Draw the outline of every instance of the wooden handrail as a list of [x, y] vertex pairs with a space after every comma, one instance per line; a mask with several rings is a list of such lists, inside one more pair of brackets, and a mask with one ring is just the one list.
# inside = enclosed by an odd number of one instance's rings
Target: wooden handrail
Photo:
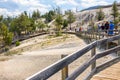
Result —
[[95, 55], [89, 60], [86, 62], [80, 67], [71, 74], [66, 80], [76, 80], [74, 79], [78, 76], [86, 69], [93, 63], [98, 59], [105, 56], [117, 51], [120, 50], [120, 46], [117, 46], [117, 47], [110, 49]]
[[[40, 71], [37, 73], [26, 79], [27, 80], [45, 80], [47, 79], [57, 72], [62, 69], [66, 66], [67, 66], [74, 61], [79, 58], [83, 55], [87, 53], [89, 51], [94, 48], [98, 45], [102, 44], [116, 40], [120, 39], [120, 35], [118, 35], [107, 39], [103, 39], [95, 41], [90, 44], [89, 44], [85, 47], [76, 53], [71, 54], [64, 58], [53, 64], [41, 71]], [[86, 69], [89, 65], [93, 64], [96, 60], [97, 59], [107, 55], [114, 51], [119, 51], [120, 49], [119, 45], [118, 47], [116, 47], [112, 49], [107, 50], [99, 54], [97, 54], [90, 59], [89, 61], [84, 64], [78, 69], [80, 71], [75, 71], [75, 73], [69, 76], [68, 77], [66, 80], [73, 80]], [[94, 70], [96, 67], [93, 69]]]

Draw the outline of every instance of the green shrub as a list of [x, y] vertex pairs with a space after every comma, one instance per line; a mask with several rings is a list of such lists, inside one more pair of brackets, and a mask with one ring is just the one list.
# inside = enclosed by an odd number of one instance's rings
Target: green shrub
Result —
[[16, 46], [19, 46], [20, 44], [20, 42], [18, 41], [16, 41]]

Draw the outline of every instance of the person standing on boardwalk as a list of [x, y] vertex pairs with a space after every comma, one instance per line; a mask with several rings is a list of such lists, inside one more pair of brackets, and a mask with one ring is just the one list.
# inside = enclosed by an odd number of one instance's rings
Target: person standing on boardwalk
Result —
[[104, 23], [102, 23], [101, 28], [101, 32], [103, 35], [102, 37], [104, 37], [104, 34], [105, 27]]
[[105, 29], [106, 31], [105, 32], [107, 33], [109, 28], [109, 24], [108, 20], [105, 24]]
[[101, 26], [102, 31], [105, 30], [105, 27], [103, 22]]
[[101, 25], [102, 24], [98, 23], [98, 33], [101, 29]]
[[113, 35], [114, 25], [112, 21], [110, 21], [109, 30], [109, 35]]
[[81, 27], [80, 26], [79, 31], [82, 31]]

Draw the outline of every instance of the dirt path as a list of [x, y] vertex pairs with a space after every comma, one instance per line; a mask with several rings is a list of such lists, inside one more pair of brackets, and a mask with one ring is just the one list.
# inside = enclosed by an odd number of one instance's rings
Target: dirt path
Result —
[[[29, 50], [27, 51], [22, 53], [22, 55], [15, 55], [10, 57], [12, 58], [8, 58], [10, 59], [5, 61], [0, 61], [0, 80], [23, 80], [30, 76], [46, 67], [55, 62], [59, 60], [60, 60], [61, 56], [61, 54], [69, 54], [74, 53], [78, 51], [84, 47], [85, 46], [86, 46], [85, 42], [77, 37], [72, 35], [72, 37], [61, 43], [55, 44], [57, 45], [52, 45], [48, 47], [42, 49], [40, 48], [41, 49], [38, 48], [34, 50]], [[74, 63], [70, 64], [69, 72], [71, 73], [75, 68], [79, 66], [85, 61], [90, 58], [90, 52], [87, 52], [89, 53], [85, 55], [81, 58], [75, 61]], [[47, 80], [61, 80], [61, 74], [59, 71], [57, 74], [49, 79]], [[108, 59], [110, 57], [105, 57], [101, 62], [104, 60]], [[39, 40], [38, 37], [37, 39]], [[77, 79], [80, 80], [82, 79]], [[30, 39], [29, 41], [31, 41]]]

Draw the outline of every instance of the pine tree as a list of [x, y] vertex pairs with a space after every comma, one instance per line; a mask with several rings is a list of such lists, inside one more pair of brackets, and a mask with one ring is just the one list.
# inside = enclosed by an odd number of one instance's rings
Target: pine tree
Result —
[[9, 32], [9, 31], [6, 25], [4, 24], [3, 23], [0, 29], [1, 35], [2, 36], [4, 45], [10, 45], [12, 42], [13, 37], [13, 33]]
[[55, 20], [56, 24], [56, 29], [57, 31], [56, 36], [58, 36], [62, 35], [61, 32], [63, 21], [62, 15], [58, 14]]
[[37, 25], [37, 27], [39, 30], [40, 32], [40, 30], [43, 31], [46, 26], [47, 26], [44, 22], [40, 21]]
[[120, 15], [119, 17], [119, 23], [120, 21]]
[[35, 21], [37, 17], [36, 18], [37, 15], [35, 10], [34, 12], [33, 10], [32, 17]]
[[98, 13], [97, 11], [97, 17], [98, 21], [100, 21], [104, 19], [105, 15], [101, 8], [100, 8]]
[[70, 29], [71, 27], [71, 22], [72, 24], [75, 20], [75, 17], [72, 11], [70, 10], [69, 9], [68, 18], [68, 22], [70, 25]]
[[11, 22], [10, 27], [10, 31], [11, 31], [18, 34], [18, 36], [21, 36], [22, 31], [23, 32], [27, 33], [33, 29], [34, 28], [31, 28], [35, 26], [31, 25], [35, 23], [31, 20], [31, 17], [30, 19], [26, 13], [21, 13], [23, 14], [19, 15], [20, 16], [16, 18]]
[[32, 16], [33, 19], [36, 20], [39, 18], [40, 18], [40, 13], [38, 9], [37, 11], [33, 11]]
[[38, 9], [36, 13], [37, 14], [37, 18], [40, 18], [40, 11]]
[[55, 20], [56, 15], [55, 11], [51, 10], [49, 12], [44, 14], [44, 15], [41, 16], [46, 19], [46, 23], [48, 23], [52, 21], [54, 18]]
[[63, 19], [61, 15], [57, 15], [55, 22], [56, 21], [57, 30], [60, 31], [61, 29], [61, 27], [63, 23]]
[[66, 19], [63, 21], [63, 25], [62, 29], [65, 29], [68, 25], [68, 21]]
[[0, 23], [3, 19], [3, 16], [1, 14], [0, 19]]
[[117, 6], [117, 2], [115, 0], [112, 7], [112, 14], [111, 14], [114, 18], [114, 24], [117, 25], [118, 21], [117, 17], [119, 16], [118, 7]]

